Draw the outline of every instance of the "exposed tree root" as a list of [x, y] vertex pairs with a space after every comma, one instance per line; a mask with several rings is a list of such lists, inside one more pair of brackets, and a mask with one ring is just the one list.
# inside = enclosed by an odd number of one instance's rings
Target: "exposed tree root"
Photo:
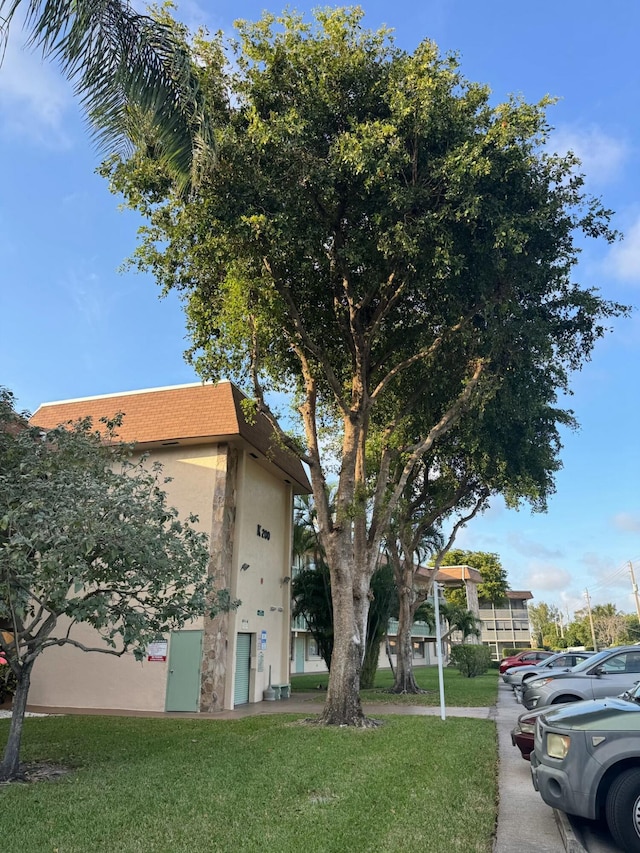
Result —
[[35, 762], [21, 765], [17, 774], [12, 779], [0, 781], [0, 786], [5, 786], [13, 784], [30, 784], [38, 782], [53, 782], [58, 781], [72, 772], [72, 768], [47, 762]]
[[384, 688], [381, 692], [388, 694], [399, 695], [427, 695], [435, 693], [435, 691], [422, 689], [416, 686], [415, 688], [396, 688], [392, 687], [388, 688]]

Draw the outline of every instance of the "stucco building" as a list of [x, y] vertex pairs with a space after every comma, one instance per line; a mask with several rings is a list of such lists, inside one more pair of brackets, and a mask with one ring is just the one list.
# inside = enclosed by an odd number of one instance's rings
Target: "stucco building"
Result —
[[[170, 636], [159, 638], [141, 664], [130, 655], [117, 658], [97, 653], [85, 653], [70, 646], [50, 648], [36, 661], [29, 702], [39, 706], [164, 711], [215, 711], [262, 700], [270, 678], [273, 685], [286, 684], [289, 678], [290, 632], [290, 590], [293, 496], [311, 490], [300, 460], [279, 446], [266, 417], [244, 418], [241, 392], [229, 382], [155, 389], [43, 404], [32, 417], [32, 423], [47, 428], [90, 415], [96, 425], [100, 418], [125, 414], [118, 438], [135, 444], [135, 452], [148, 453], [147, 465], [159, 460], [171, 481], [165, 486], [169, 502], [184, 516], [193, 512], [199, 519], [199, 528], [210, 536], [210, 571], [218, 588], [229, 588], [232, 597], [242, 600], [238, 609], [211, 619], [202, 618]], [[96, 636], [89, 627], [78, 625], [76, 638], [95, 642]]]

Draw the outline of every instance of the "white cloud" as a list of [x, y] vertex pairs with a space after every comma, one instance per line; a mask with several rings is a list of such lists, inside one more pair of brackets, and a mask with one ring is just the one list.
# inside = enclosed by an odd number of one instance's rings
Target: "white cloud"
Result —
[[537, 591], [552, 592], [558, 592], [566, 590], [573, 580], [571, 574], [567, 571], [550, 564], [538, 566], [531, 569], [526, 576], [526, 582], [527, 588], [531, 589], [537, 596]]
[[562, 550], [557, 548], [550, 548], [542, 543], [533, 540], [518, 532], [510, 532], [507, 537], [508, 544], [518, 553], [530, 558], [537, 557], [537, 558], [550, 559], [561, 557], [563, 554]]
[[608, 256], [607, 265], [617, 277], [621, 279], [640, 282], [640, 216], [628, 227], [623, 229], [624, 239], [611, 247]]
[[616, 179], [622, 171], [622, 167], [629, 154], [627, 144], [622, 140], [609, 136], [596, 127], [588, 129], [566, 128], [557, 129], [549, 141], [549, 146], [562, 155], [571, 150], [578, 156], [581, 162], [580, 172], [584, 172], [589, 183], [603, 185]]
[[70, 140], [65, 128], [66, 115], [73, 102], [71, 88], [52, 63], [45, 63], [36, 51], [20, 46], [25, 37], [16, 20], [10, 31], [5, 57], [0, 68], [0, 133], [5, 137], [17, 137], [48, 148], [69, 147]]
[[640, 513], [626, 513], [619, 513], [613, 517], [613, 526], [619, 530], [626, 532], [640, 532]]

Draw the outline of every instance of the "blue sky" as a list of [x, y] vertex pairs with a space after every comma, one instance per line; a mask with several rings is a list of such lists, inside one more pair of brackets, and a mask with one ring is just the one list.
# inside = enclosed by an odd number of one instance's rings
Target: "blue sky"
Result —
[[[100, 161], [70, 88], [54, 67], [23, 47], [25, 34], [14, 27], [0, 75], [0, 382], [14, 390], [20, 407], [33, 411], [41, 402], [197, 381], [194, 371], [184, 362], [185, 332], [180, 304], [175, 297], [160, 299], [153, 279], [117, 270], [136, 244], [137, 218], [122, 210], [95, 170]], [[574, 149], [582, 159], [590, 190], [616, 212], [614, 225], [626, 235], [617, 247], [587, 244], [576, 275], [585, 286], [598, 286], [606, 297], [634, 305], [640, 304], [640, 67], [638, 56], [640, 4], [568, 0], [522, 4], [497, 0], [482, 4], [474, 0], [397, 0], [393, 3], [363, 2], [368, 27], [393, 26], [399, 46], [412, 51], [423, 37], [433, 39], [443, 51], [457, 51], [465, 77], [490, 85], [496, 103], [515, 92], [534, 102], [548, 93], [561, 99], [550, 112], [555, 150]], [[458, 537], [460, 547], [498, 552], [514, 589], [532, 589], [536, 602], [547, 601], [571, 612], [584, 605], [587, 587], [594, 603], [613, 602], [626, 613], [634, 610], [628, 562], [632, 560], [640, 580], [640, 312], [616, 323], [614, 332], [597, 346], [593, 359], [574, 377], [571, 404], [581, 425], [578, 433], [565, 435], [562, 470], [547, 515], [508, 511], [498, 501]], [[283, 6], [227, 0], [205, 4], [181, 3], [178, 14], [188, 23], [231, 32], [234, 18], [256, 19], [265, 8], [277, 14]], [[316, 5], [304, 2], [295, 6], [304, 13]]]

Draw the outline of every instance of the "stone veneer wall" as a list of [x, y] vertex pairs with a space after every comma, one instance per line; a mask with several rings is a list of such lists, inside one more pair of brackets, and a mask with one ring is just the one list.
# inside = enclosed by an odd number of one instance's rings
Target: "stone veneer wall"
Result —
[[[210, 536], [211, 559], [209, 566], [209, 574], [216, 589], [232, 589], [233, 549], [236, 515], [238, 467], [239, 451], [226, 445], [219, 445], [216, 449], [219, 464], [215, 466], [212, 502], [212, 520]], [[201, 680], [200, 711], [207, 712], [223, 710], [227, 672], [230, 613], [220, 613], [213, 620], [205, 616], [204, 625], [203, 654]]]

